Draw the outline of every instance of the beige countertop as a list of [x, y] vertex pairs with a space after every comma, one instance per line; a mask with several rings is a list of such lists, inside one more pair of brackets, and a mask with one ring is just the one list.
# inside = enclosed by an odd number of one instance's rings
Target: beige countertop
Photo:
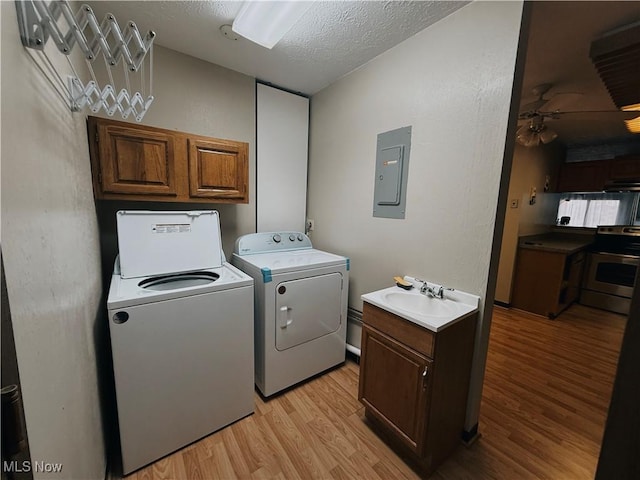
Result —
[[538, 250], [565, 254], [570, 255], [584, 249], [593, 242], [593, 235], [557, 233], [550, 233], [538, 235], [519, 237], [519, 248]]

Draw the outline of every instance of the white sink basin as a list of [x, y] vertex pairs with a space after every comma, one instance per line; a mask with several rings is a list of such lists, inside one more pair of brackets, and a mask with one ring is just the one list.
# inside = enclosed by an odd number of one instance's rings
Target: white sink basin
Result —
[[445, 317], [453, 315], [457, 310], [456, 304], [450, 300], [446, 299], [437, 299], [423, 294], [400, 291], [385, 292], [382, 296], [384, 301], [397, 308], [416, 314], [435, 317]]
[[433, 331], [437, 332], [477, 311], [480, 297], [456, 290], [452, 291], [446, 291], [444, 299], [435, 298], [429, 295], [420, 292], [418, 288], [407, 291], [395, 286], [362, 295], [364, 301], [390, 312]]

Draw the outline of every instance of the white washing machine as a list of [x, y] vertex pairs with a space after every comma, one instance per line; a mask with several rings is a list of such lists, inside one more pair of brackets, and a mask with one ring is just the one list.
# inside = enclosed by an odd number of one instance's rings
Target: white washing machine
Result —
[[253, 279], [225, 261], [221, 243], [218, 213], [214, 211], [175, 212], [119, 211], [117, 215], [119, 255], [112, 278], [107, 302], [114, 371], [123, 471], [125, 475], [231, 423], [254, 412]]
[[232, 263], [254, 278], [255, 284], [255, 381], [263, 396], [269, 396], [310, 377], [345, 361], [349, 263], [348, 258], [314, 249], [309, 238], [300, 232], [253, 233], [240, 237], [236, 242]]

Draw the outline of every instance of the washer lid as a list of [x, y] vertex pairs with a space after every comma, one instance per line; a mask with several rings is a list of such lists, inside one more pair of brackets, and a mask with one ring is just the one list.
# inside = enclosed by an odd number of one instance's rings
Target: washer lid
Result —
[[224, 255], [222, 251], [218, 212], [214, 210], [196, 211], [124, 211], [117, 211], [117, 228], [121, 278], [131, 278], [208, 269], [220, 267], [224, 261]]

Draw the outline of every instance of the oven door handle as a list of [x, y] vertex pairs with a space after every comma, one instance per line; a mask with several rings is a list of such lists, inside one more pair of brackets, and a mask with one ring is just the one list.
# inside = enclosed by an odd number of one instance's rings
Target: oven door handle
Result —
[[640, 256], [633, 255], [619, 254], [607, 252], [599, 251], [595, 251], [590, 253], [605, 256], [618, 258], [622, 258], [636, 260], [640, 260]]

